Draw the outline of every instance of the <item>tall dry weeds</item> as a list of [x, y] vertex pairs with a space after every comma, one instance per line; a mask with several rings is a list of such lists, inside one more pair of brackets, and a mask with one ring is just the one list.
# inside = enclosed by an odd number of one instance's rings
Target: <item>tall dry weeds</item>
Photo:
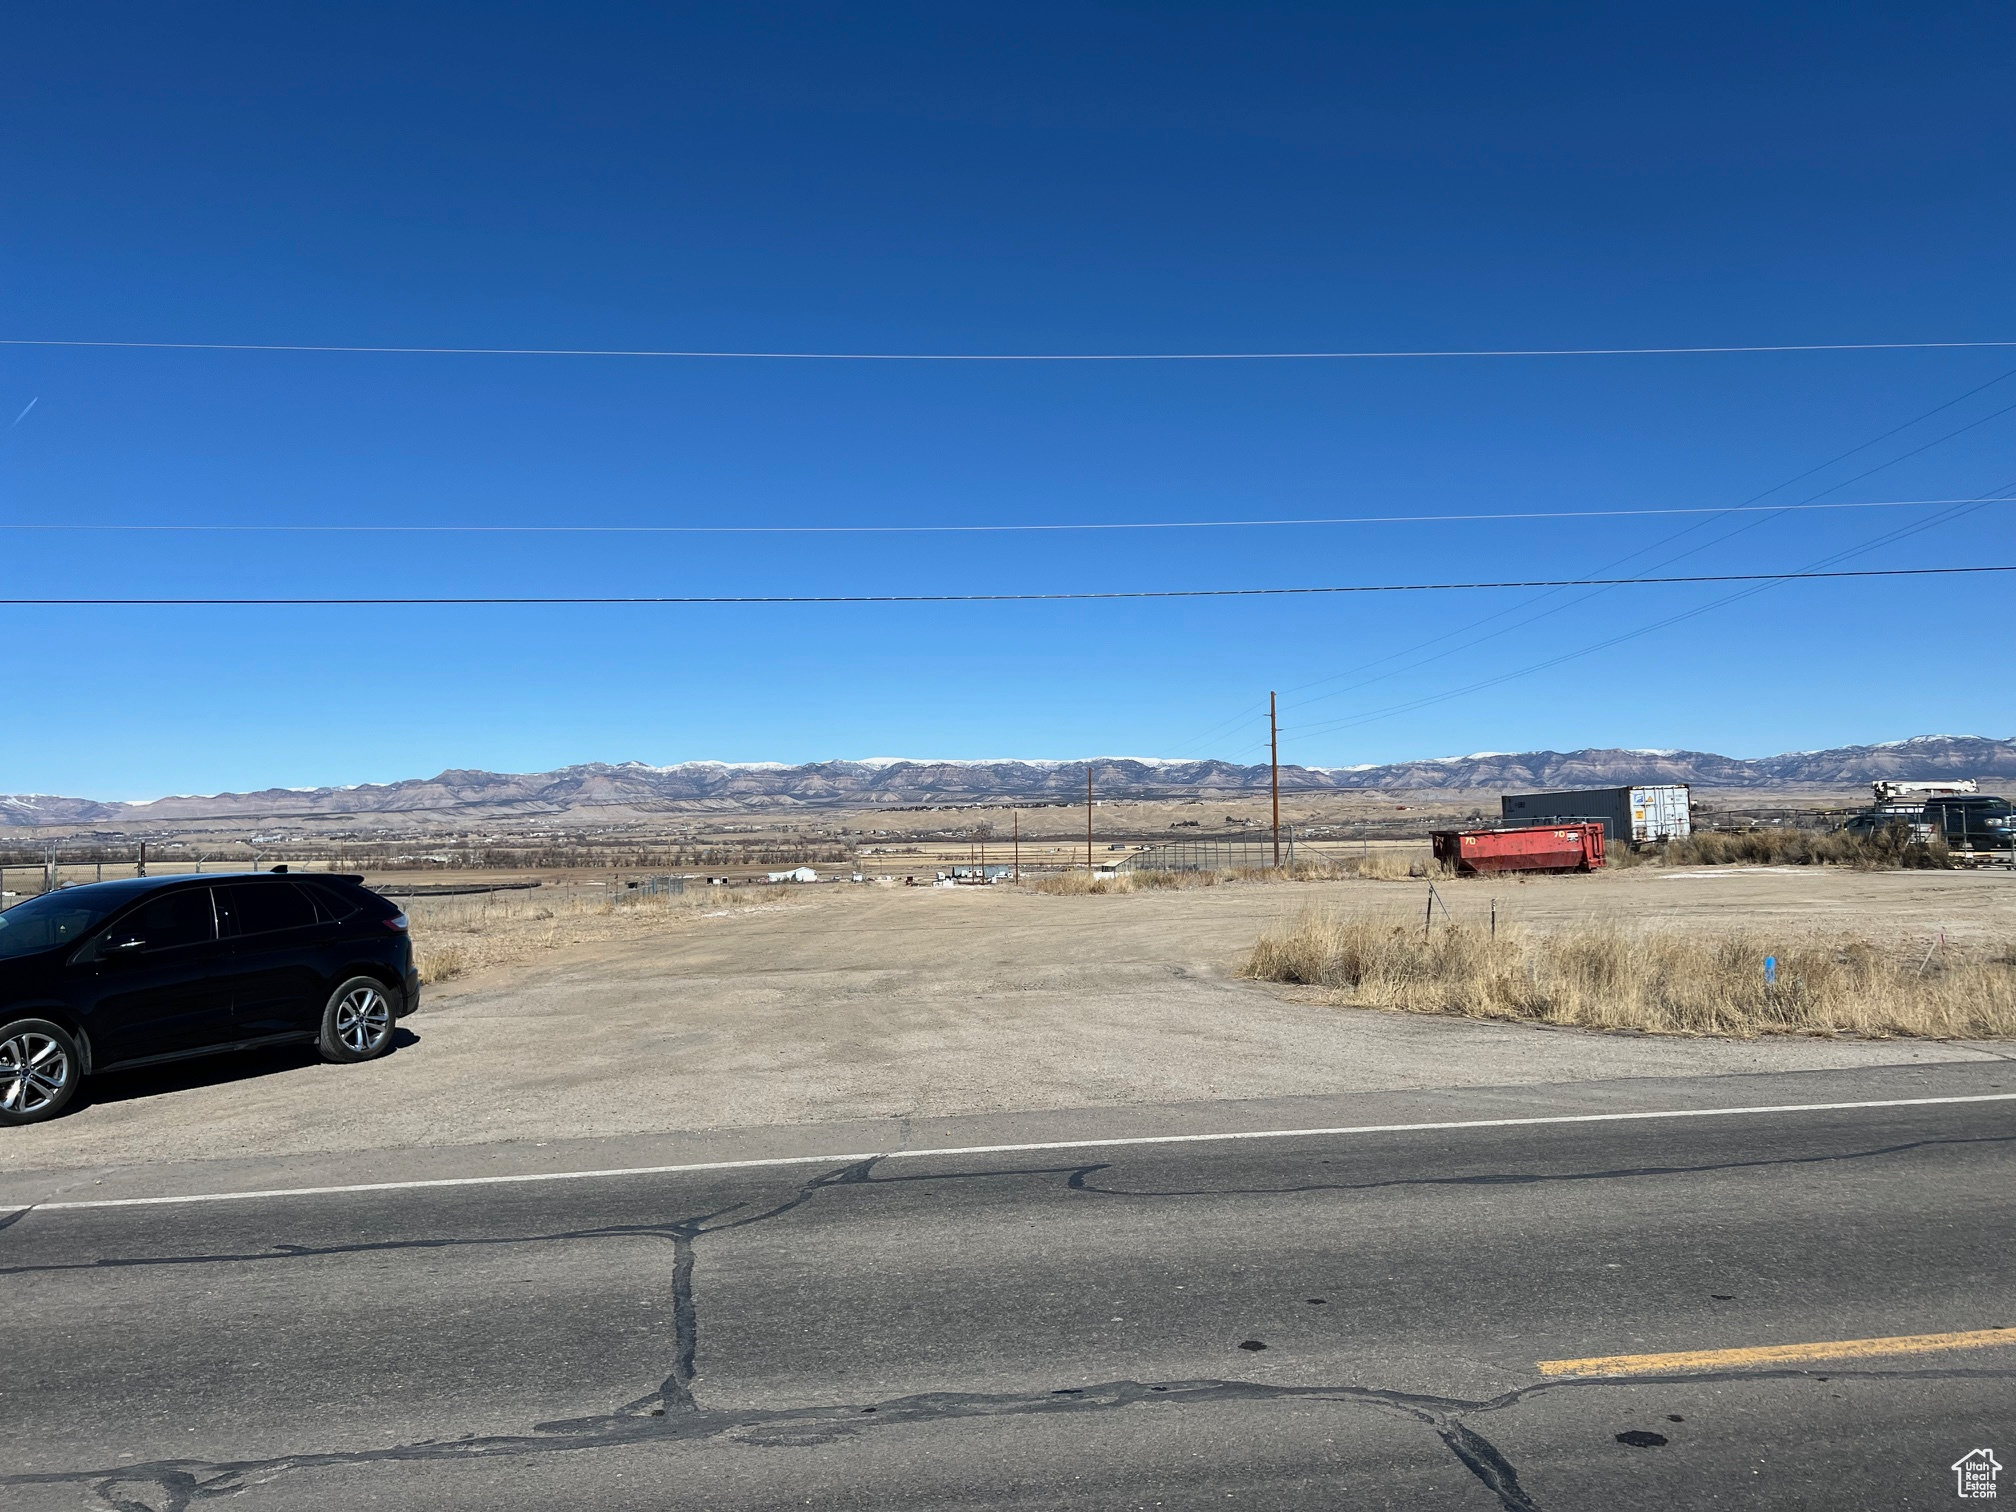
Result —
[[1384, 849], [1355, 856], [1344, 856], [1330, 863], [1337, 874], [1375, 880], [1399, 881], [1429, 877], [1435, 870], [1432, 852], [1424, 848], [1420, 850], [1404, 850]]
[[1165, 870], [1145, 869], [1125, 873], [1132, 879], [1135, 890], [1147, 891], [1166, 890], [1192, 890], [1217, 886], [1236, 879], [1238, 874], [1229, 870]]
[[1128, 872], [1108, 874], [1078, 869], [1074, 869], [1036, 877], [1022, 885], [1033, 891], [1044, 894], [1074, 896], [1131, 893], [1141, 886], [1138, 873]]
[[1610, 848], [1607, 864], [1624, 867], [1649, 864], [1690, 865], [1758, 864], [1769, 865], [1837, 865], [1862, 870], [1895, 869], [1951, 869], [1955, 863], [1944, 841], [1912, 841], [1907, 828], [1898, 824], [1872, 834], [1771, 827], [1745, 831], [1700, 831], [1657, 848], [1635, 851], [1621, 845]]
[[[1982, 1039], [2016, 1034], [2016, 954], [2009, 947], [1890, 950], [1854, 936], [1777, 938], [1750, 931], [1684, 932], [1594, 924], [1545, 933], [1503, 926], [1494, 937], [1479, 928], [1438, 925], [1431, 931], [1378, 917], [1312, 910], [1262, 936], [1241, 971], [1250, 978], [1331, 988], [1340, 1003], [1608, 1030], [1747, 1036], [1775, 1033]], [[1766, 981], [1765, 958], [1776, 960], [1775, 981]]]

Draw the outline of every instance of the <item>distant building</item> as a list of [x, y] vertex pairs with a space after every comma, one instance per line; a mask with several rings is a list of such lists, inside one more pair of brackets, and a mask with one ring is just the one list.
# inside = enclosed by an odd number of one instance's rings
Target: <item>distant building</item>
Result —
[[801, 866], [790, 870], [771, 872], [767, 874], [767, 881], [774, 883], [785, 883], [789, 882], [806, 883], [816, 882], [818, 878], [815, 870], [808, 866]]

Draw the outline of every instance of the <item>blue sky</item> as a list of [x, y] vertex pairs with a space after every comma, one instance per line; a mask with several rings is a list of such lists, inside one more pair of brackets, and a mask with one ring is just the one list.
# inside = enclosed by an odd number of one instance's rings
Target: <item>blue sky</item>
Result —
[[[907, 352], [1114, 352], [1640, 346], [2016, 339], [2010, 75], [2016, 20], [2005, 6], [1016, 6], [83, 6], [14, 16], [6, 87], [1, 337], [75, 340]], [[1971, 498], [2016, 485], [2016, 351], [1196, 364], [892, 364], [167, 351], [0, 347], [0, 451], [0, 525], [874, 525], [1129, 522]], [[1324, 765], [1539, 746], [1688, 746], [1748, 754], [2009, 725], [1973, 669], [2012, 651], [2007, 586], [1980, 578], [1792, 584], [1655, 629], [1730, 592], [1699, 586], [1375, 598], [798, 608], [0, 609], [7, 663], [0, 789], [117, 797], [631, 759], [1260, 753], [1267, 689], [1283, 689], [1284, 759]], [[2011, 506], [1990, 505], [1928, 530], [1938, 506], [1735, 516], [1006, 535], [257, 534], [0, 529], [0, 596], [699, 594], [1130, 589], [1480, 579], [1795, 569], [1909, 530], [1847, 566], [2012, 561]], [[1991, 382], [1984, 390], [1789, 487], [1765, 491]]]

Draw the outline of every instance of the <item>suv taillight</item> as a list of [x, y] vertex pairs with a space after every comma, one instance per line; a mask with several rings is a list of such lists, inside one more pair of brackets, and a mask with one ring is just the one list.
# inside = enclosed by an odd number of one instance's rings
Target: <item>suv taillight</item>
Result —
[[388, 929], [403, 932], [409, 930], [409, 918], [404, 912], [400, 912], [382, 921]]

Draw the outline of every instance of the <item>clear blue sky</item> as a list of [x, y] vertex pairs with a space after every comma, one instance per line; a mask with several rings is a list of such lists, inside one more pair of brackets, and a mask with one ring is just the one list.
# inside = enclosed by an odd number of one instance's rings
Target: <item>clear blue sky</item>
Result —
[[[156, 341], [944, 352], [1083, 352], [1686, 345], [2016, 339], [2011, 78], [2016, 17], [2006, 5], [1620, 6], [459, 6], [44, 6], [10, 17], [0, 231], [7, 337]], [[1445, 697], [1712, 602], [1726, 589], [1632, 587], [1577, 603], [1512, 592], [1390, 598], [865, 608], [0, 609], [7, 665], [0, 790], [120, 797], [631, 759], [1258, 753], [1266, 690], [1284, 689], [1284, 758], [1318, 765], [1545, 746], [1693, 746], [1746, 755], [1951, 730], [2008, 733], [2009, 584], [1993, 579], [1792, 584], [1537, 673]], [[2016, 351], [1169, 365], [940, 365], [14, 349], [1, 354], [0, 447], [0, 524], [907, 524], [1143, 521], [1735, 505], [2015, 368]], [[0, 531], [0, 595], [795, 593], [1255, 586], [1646, 571], [1794, 569], [1935, 517], [1923, 507], [1725, 519], [1648, 551], [1699, 517], [1006, 536], [231, 535]], [[1847, 482], [2016, 400], [2014, 377], [1767, 500], [1961, 499], [2016, 484], [2016, 413]], [[2011, 507], [1995, 505], [1854, 559], [1862, 566], [2016, 561]], [[1490, 616], [1494, 639], [1407, 671], [1420, 646]]]

